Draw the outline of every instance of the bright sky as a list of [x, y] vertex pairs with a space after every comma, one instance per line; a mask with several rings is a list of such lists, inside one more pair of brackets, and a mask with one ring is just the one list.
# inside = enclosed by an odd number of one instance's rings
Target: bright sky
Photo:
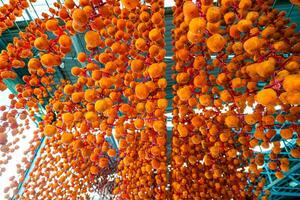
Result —
[[[33, 138], [33, 130], [35, 130], [36, 125], [32, 122], [30, 123], [31, 129], [27, 130], [24, 131], [24, 135], [28, 136], [25, 138], [20, 137], [19, 136], [20, 140], [17, 144], [20, 148], [9, 154], [13, 157], [12, 158], [5, 166], [6, 170], [5, 171], [0, 177], [0, 200], [4, 200], [5, 198], [4, 197], [5, 195], [3, 191], [5, 187], [9, 186], [10, 183], [9, 178], [13, 176], [18, 177], [17, 174], [17, 169], [16, 165], [18, 164], [22, 164], [21, 160], [24, 156], [24, 151], [28, 149], [30, 145], [29, 141]], [[10, 105], [10, 101], [8, 98], [8, 94], [9, 96], [10, 92], [7, 88], [7, 90], [3, 92], [0, 92], [1, 98], [0, 102], [0, 106], [5, 105]], [[10, 142], [14, 139], [17, 137], [15, 135], [14, 138], [11, 136], [11, 132], [8, 132], [8, 142]], [[3, 160], [8, 155], [0, 151], [0, 160]], [[2, 116], [2, 112], [0, 112], [0, 117]]]
[[165, 0], [165, 7], [171, 7], [175, 5], [175, 1], [173, 0]]

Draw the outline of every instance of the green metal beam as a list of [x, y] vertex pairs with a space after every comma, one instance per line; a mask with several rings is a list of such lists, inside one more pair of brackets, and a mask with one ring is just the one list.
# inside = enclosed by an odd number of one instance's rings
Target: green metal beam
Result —
[[[36, 148], [35, 153], [32, 161], [29, 168], [25, 171], [25, 176], [23, 181], [19, 184], [18, 189], [18, 193], [21, 198], [23, 191], [24, 193], [24, 187], [23, 187], [25, 182], [29, 179], [30, 173], [33, 169], [35, 167], [35, 163], [40, 154], [41, 149], [44, 147], [46, 139], [44, 136], [41, 140], [41, 142], [37, 149]], [[12, 200], [16, 200], [15, 195], [10, 199]]]
[[288, 172], [284, 173], [285, 177], [286, 178], [281, 179], [277, 179], [265, 187], [264, 189], [267, 190], [271, 189], [272, 187], [280, 183], [284, 180], [290, 175], [294, 173], [292, 172], [296, 172], [300, 170], [300, 162], [298, 163], [289, 170]]
[[300, 193], [288, 192], [272, 192], [272, 194], [271, 192], [272, 196], [276, 196], [289, 197], [300, 197]]

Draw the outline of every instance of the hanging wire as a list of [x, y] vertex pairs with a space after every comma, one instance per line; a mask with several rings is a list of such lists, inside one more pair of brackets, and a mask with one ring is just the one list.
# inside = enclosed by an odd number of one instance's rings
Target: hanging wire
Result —
[[274, 0], [274, 2], [272, 6], [272, 8], [274, 8], [277, 2], [277, 0]]
[[289, 18], [293, 10], [295, 5], [293, 3], [288, 12], [287, 18], [288, 17]]
[[16, 22], [14, 22], [15, 25], [19, 31], [20, 32], [22, 32], [20, 28]]

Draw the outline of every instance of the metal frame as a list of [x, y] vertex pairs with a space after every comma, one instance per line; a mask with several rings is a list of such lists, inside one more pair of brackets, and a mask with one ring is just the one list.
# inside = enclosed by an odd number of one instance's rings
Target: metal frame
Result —
[[[266, 179], [265, 189], [269, 189], [271, 193], [270, 198], [275, 200], [284, 199], [295, 199], [300, 197], [300, 159], [290, 159], [290, 163], [291, 169], [286, 173], [284, 179], [277, 179], [274, 174], [274, 172], [270, 171], [265, 164], [262, 174]], [[7, 43], [12, 41], [12, 37], [18, 32], [25, 29], [28, 24], [27, 17], [31, 21], [34, 19], [39, 17], [35, 8], [34, 9], [34, 4], [30, 3], [30, 7], [33, 9], [34, 13], [30, 13], [27, 8], [24, 12], [22, 17], [25, 21], [19, 21], [14, 23], [15, 27], [9, 29], [1, 36], [0, 41], [0, 48], [5, 49]], [[273, 7], [280, 10], [286, 11], [288, 17], [290, 17], [292, 22], [300, 22], [300, 17], [299, 13], [294, 5], [290, 4], [288, 0], [274, 0]], [[69, 71], [71, 66], [69, 66], [67, 62], [73, 62], [76, 61], [75, 56], [71, 54], [65, 59], [66, 63], [65, 62], [66, 68], [57, 70], [56, 76], [70, 78], [71, 76]], [[41, 144], [36, 151], [30, 167], [26, 171], [25, 177], [24, 181], [28, 180], [30, 172], [34, 166], [36, 160], [40, 154], [40, 150], [44, 145], [44, 138], [42, 138]], [[75, 52], [86, 51], [82, 43], [84, 43], [83, 38], [79, 36], [72, 37]], [[172, 133], [168, 127], [168, 137], [167, 141], [168, 157], [168, 162], [170, 162], [171, 141]], [[284, 156], [286, 156], [288, 152], [288, 149], [292, 148], [295, 144], [284, 142], [284, 146], [282, 154]], [[107, 139], [113, 146], [114, 148], [118, 149], [117, 143], [114, 137], [108, 138]], [[23, 182], [19, 184], [19, 195], [23, 190]], [[9, 85], [10, 91], [14, 91], [14, 86], [12, 81]], [[268, 163], [269, 159], [266, 155], [265, 163]], [[47, 0], [45, 0], [45, 4], [49, 7]], [[168, 10], [170, 11], [165, 14], [170, 15], [172, 11]], [[171, 77], [171, 74], [167, 73], [167, 76]], [[169, 57], [167, 57], [166, 60], [170, 61]], [[168, 111], [172, 107], [168, 107]], [[168, 117], [168, 121], [172, 120]], [[1, 0], [2, 4], [4, 2]], [[61, 0], [56, 0], [59, 2]], [[170, 45], [169, 43], [166, 45]], [[11, 199], [15, 199], [14, 197]]]

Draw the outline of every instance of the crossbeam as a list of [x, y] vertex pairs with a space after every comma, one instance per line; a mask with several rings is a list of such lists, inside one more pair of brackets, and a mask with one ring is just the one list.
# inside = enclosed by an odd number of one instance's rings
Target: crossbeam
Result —
[[297, 163], [296, 165], [291, 168], [288, 172], [284, 173], [285, 177], [286, 178], [281, 179], [277, 179], [265, 187], [264, 189], [267, 190], [271, 189], [272, 187], [280, 183], [284, 180], [290, 175], [294, 173], [293, 172], [299, 171], [300, 169], [300, 163]]
[[300, 193], [288, 192], [272, 192], [272, 196], [276, 196], [291, 197], [300, 197]]

